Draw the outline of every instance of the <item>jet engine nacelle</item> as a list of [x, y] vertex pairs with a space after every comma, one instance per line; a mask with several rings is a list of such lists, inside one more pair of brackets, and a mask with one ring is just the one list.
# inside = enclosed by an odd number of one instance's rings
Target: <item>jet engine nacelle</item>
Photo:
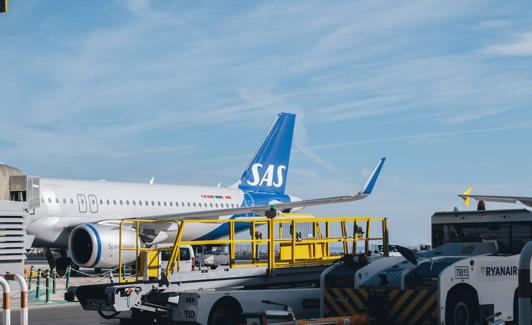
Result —
[[[74, 228], [69, 235], [68, 248], [70, 256], [76, 264], [83, 267], [96, 268], [116, 268], [119, 264], [119, 227], [99, 224], [83, 224]], [[135, 248], [136, 242], [136, 235], [134, 230], [127, 228], [122, 228], [122, 248]], [[135, 250], [122, 250], [122, 264], [133, 264], [136, 260], [136, 254]]]

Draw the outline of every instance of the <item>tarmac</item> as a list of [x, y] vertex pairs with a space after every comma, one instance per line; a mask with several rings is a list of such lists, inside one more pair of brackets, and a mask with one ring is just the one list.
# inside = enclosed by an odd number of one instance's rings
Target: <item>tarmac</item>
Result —
[[[35, 277], [37, 269], [44, 271], [48, 269], [47, 265], [43, 263], [33, 262], [34, 270], [34, 276], [31, 282], [31, 286], [28, 297], [29, 303], [29, 324], [34, 325], [91, 325], [100, 324], [100, 316], [95, 312], [88, 312], [83, 310], [79, 303], [69, 303], [64, 300], [64, 295], [66, 291], [66, 277], [57, 277], [56, 282], [56, 292], [52, 294], [53, 286], [53, 282], [51, 277], [49, 282], [50, 298], [48, 302], [46, 300], [46, 279], [42, 277], [38, 296], [36, 291], [37, 281]], [[69, 286], [106, 283], [111, 282], [108, 273], [96, 274], [91, 270], [81, 269], [82, 274], [73, 271], [69, 281]], [[10, 281], [11, 297], [11, 324], [16, 325], [20, 324], [19, 308], [20, 304], [20, 289], [17, 283]], [[116, 273], [113, 280], [117, 281]], [[0, 311], [0, 316], [3, 312], [4, 311]]]
[[[83, 311], [80, 305], [76, 303], [70, 303], [59, 305], [55, 304], [31, 306], [29, 310], [29, 325], [36, 325], [95, 325], [100, 324], [100, 316], [95, 312], [91, 312]], [[14, 309], [11, 313], [11, 325], [20, 325], [19, 309]]]

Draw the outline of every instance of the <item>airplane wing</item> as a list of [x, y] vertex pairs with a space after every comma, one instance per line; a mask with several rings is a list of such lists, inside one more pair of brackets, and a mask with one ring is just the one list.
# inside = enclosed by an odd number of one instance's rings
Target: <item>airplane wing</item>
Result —
[[495, 202], [504, 203], [520, 203], [528, 207], [532, 207], [532, 197], [508, 196], [481, 195], [471, 194], [472, 189], [468, 188], [465, 193], [457, 196], [462, 198], [467, 206], [469, 206], [471, 198], [479, 201], [479, 200]]
[[174, 214], [169, 214], [149, 216], [145, 216], [138, 219], [175, 219], [179, 220], [188, 219], [207, 219], [215, 217], [230, 215], [252, 213], [264, 214], [267, 211], [273, 207], [277, 210], [283, 210], [292, 208], [313, 206], [320, 205], [355, 201], [363, 199], [370, 195], [373, 189], [386, 158], [382, 158], [369, 176], [361, 190], [357, 193], [352, 195], [348, 195], [313, 199], [297, 201], [288, 203], [277, 203], [270, 205], [262, 205], [225, 209], [208, 210]]

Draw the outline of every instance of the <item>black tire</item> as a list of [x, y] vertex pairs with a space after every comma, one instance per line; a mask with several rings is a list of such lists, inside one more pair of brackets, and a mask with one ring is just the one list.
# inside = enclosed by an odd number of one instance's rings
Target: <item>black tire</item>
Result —
[[519, 304], [518, 293], [517, 288], [514, 294], [513, 314], [513, 321], [509, 324], [513, 324], [515, 325], [519, 324]]
[[70, 259], [61, 257], [57, 259], [56, 258], [55, 263], [56, 269], [58, 276], [64, 276], [66, 272], [67, 268], [69, 264], [69, 260]]
[[[69, 265], [71, 269], [75, 270], [79, 270], [79, 266], [76, 264], [69, 258], [68, 258], [61, 257], [55, 260], [56, 268], [56, 269], [58, 276], [64, 276]], [[78, 273], [72, 272], [71, 271], [71, 276], [76, 276], [77, 274]]]
[[223, 298], [215, 304], [211, 310], [208, 320], [208, 325], [231, 325], [244, 324], [245, 320], [241, 318], [242, 308], [236, 300], [232, 299], [225, 299]]
[[473, 325], [478, 323], [480, 316], [479, 313], [479, 307], [478, 300], [473, 292], [466, 290], [455, 290], [450, 292], [447, 298], [445, 319], [447, 325]]

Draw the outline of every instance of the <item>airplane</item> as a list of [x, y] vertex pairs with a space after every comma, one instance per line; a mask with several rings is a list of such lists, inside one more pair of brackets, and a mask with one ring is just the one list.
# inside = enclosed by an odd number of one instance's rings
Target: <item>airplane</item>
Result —
[[469, 187], [464, 193], [458, 196], [462, 198], [467, 206], [470, 206], [470, 202], [471, 198], [472, 198], [478, 201], [488, 201], [502, 203], [514, 203], [512, 204], [521, 203], [527, 207], [532, 208], [532, 197], [510, 196], [503, 196], [485, 195], [481, 195], [471, 194], [473, 188]]
[[[176, 220], [216, 218], [224, 219], [263, 215], [274, 206], [277, 211], [292, 212], [304, 207], [360, 200], [371, 194], [385, 160], [381, 159], [359, 192], [349, 195], [303, 200], [285, 192], [295, 119], [295, 114], [279, 113], [267, 135], [237, 183], [230, 187], [217, 187], [170, 185], [147, 183], [134, 183], [40, 178], [40, 205], [31, 216], [27, 228], [27, 234], [34, 236], [33, 247], [45, 248], [50, 266], [55, 267], [59, 273], [63, 273], [69, 265], [100, 269], [117, 267], [119, 263], [119, 227], [121, 220], [130, 218], [153, 219], [165, 219], [172, 218]], [[218, 224], [197, 223], [188, 225], [182, 240], [197, 240], [216, 239], [228, 234], [228, 223]], [[159, 228], [148, 230], [142, 237], [143, 245], [173, 243], [178, 230], [175, 223], [157, 223]], [[122, 232], [122, 245], [135, 247], [137, 239], [134, 229], [123, 227]], [[122, 253], [123, 263], [135, 263], [134, 251]], [[238, 224], [236, 231], [246, 230], [250, 225]]]

